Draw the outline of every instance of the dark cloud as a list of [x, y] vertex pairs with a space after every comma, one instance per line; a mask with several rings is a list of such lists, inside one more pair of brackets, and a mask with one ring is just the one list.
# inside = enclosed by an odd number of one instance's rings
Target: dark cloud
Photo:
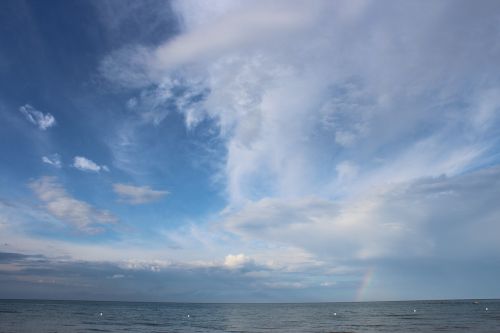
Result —
[[16, 253], [0, 252], [0, 263], [8, 263], [13, 262], [24, 259], [24, 258], [28, 257], [30, 257], [22, 254]]
[[[270, 275], [270, 269], [251, 262], [235, 268], [228, 268], [224, 266], [212, 266], [204, 267], [184, 265], [168, 265], [164, 267], [145, 264], [139, 268], [120, 263], [77, 261], [54, 259], [16, 253], [2, 253], [0, 263], [8, 263], [10, 266], [0, 266], [0, 298], [38, 298], [61, 299], [110, 300], [175, 301], [209, 302], [250, 301], [282, 301], [306, 297], [319, 300], [328, 300], [321, 285], [322, 281], [305, 273], [278, 271]], [[330, 291], [336, 288], [335, 294], [341, 299], [347, 299], [345, 281], [331, 287]], [[289, 295], [289, 290], [294, 290], [294, 296]]]
[[12, 263], [28, 261], [37, 260], [43, 260], [44, 256], [40, 255], [29, 255], [17, 253], [5, 252], [0, 252], [0, 263]]

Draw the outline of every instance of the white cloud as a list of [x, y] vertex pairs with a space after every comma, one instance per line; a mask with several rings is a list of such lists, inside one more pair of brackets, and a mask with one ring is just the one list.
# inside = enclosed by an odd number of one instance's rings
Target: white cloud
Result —
[[112, 279], [121, 279], [125, 278], [125, 275], [121, 274], [115, 274], [110, 277]]
[[156, 63], [153, 65], [162, 70], [183, 64], [213, 56], [218, 56], [223, 52], [237, 48], [244, 48], [255, 43], [261, 44], [263, 40], [274, 40], [305, 27], [313, 18], [312, 11], [314, 4], [287, 5], [283, 2], [265, 3], [256, 2], [250, 5], [245, 4], [236, 10], [230, 10], [208, 24], [198, 26], [163, 45], [156, 50], [154, 55]]
[[170, 193], [168, 191], [160, 190], [154, 190], [147, 186], [135, 186], [124, 184], [117, 183], [113, 185], [113, 189], [116, 194], [120, 197], [120, 201], [127, 203], [136, 205], [141, 204], [153, 202], [159, 200], [165, 196]]
[[276, 289], [300, 289], [305, 288], [308, 286], [300, 282], [288, 282], [280, 281], [278, 282], [265, 282], [264, 284], [267, 288]]
[[44, 203], [44, 207], [47, 212], [62, 222], [67, 224], [83, 232], [91, 234], [98, 233], [104, 231], [106, 225], [112, 224], [117, 222], [117, 218], [109, 212], [105, 210], [98, 210], [86, 202], [73, 198], [56, 179], [55, 177], [44, 176], [31, 182], [29, 185], [39, 199]]
[[347, 181], [351, 180], [356, 176], [358, 171], [358, 167], [352, 163], [348, 161], [343, 161], [337, 165], [336, 169], [338, 176], [339, 181]]
[[49, 113], [44, 113], [36, 109], [27, 103], [26, 105], [20, 107], [19, 110], [26, 118], [29, 121], [40, 129], [45, 130], [56, 125], [56, 121], [53, 115]]
[[500, 114], [500, 88], [496, 88], [479, 92], [479, 95], [474, 98], [471, 104], [471, 111], [472, 124], [479, 130], [484, 130], [493, 125], [498, 118]]
[[227, 214], [224, 226], [245, 239], [262, 240], [270, 244], [283, 244], [304, 249], [327, 262], [398, 258], [413, 259], [421, 257], [428, 258], [453, 258], [457, 260], [479, 257], [486, 253], [497, 253], [499, 245], [495, 238], [500, 229], [496, 219], [500, 211], [496, 202], [500, 194], [498, 184], [500, 168], [496, 167], [454, 177], [425, 178], [405, 184], [387, 185], [350, 200], [336, 201], [313, 198], [290, 200], [268, 198], [248, 204], [243, 209]]
[[[485, 262], [478, 257], [497, 263], [499, 251], [498, 235], [500, 231], [498, 221], [500, 210], [498, 205], [500, 172], [498, 167], [456, 176], [421, 179], [417, 181], [381, 189], [377, 192], [366, 193], [365, 198], [343, 202], [315, 198], [291, 200], [268, 199], [253, 203], [238, 211], [229, 213], [220, 228], [194, 226], [177, 239], [182, 248], [164, 247], [171, 241], [148, 239], [146, 246], [133, 237], [111, 240], [101, 244], [73, 242], [59, 239], [51, 241], [51, 247], [46, 247], [48, 240], [12, 234], [12, 229], [19, 223], [7, 215], [0, 237], [1, 243], [16, 239], [9, 249], [20, 248], [29, 251], [57, 256], [70, 255], [75, 260], [109, 261], [118, 262], [121, 269], [158, 274], [173, 269], [189, 272], [196, 270], [236, 274], [261, 290], [276, 289], [302, 289], [324, 287], [328, 297], [337, 297], [338, 290], [349, 290], [349, 294], [343, 299], [350, 300], [359, 279], [368, 266], [384, 267], [390, 271], [410, 269], [414, 266], [424, 270], [439, 264], [443, 257], [452, 262]], [[403, 298], [408, 285], [399, 286], [396, 292], [391, 282], [376, 287], [380, 293], [391, 292], [390, 298]], [[429, 286], [416, 281], [412, 286], [425, 289]], [[471, 267], [457, 264], [464, 274]], [[409, 275], [424, 276], [430, 272], [413, 272]], [[228, 229], [241, 237], [236, 238], [227, 234]], [[173, 236], [176, 231], [169, 230], [165, 235]], [[4, 216], [2, 206], [0, 201], [0, 216]], [[212, 258], [223, 258], [229, 252], [222, 262]], [[301, 253], [292, 249], [305, 249]], [[127, 272], [115, 272], [128, 276]]]
[[[483, 76], [492, 76], [490, 66], [497, 66], [467, 45], [489, 50], [494, 41], [485, 24], [477, 27], [473, 19], [462, 21], [457, 19], [467, 6], [459, 6], [447, 1], [428, 5], [418, 4], [392, 7], [386, 11], [380, 11], [369, 1], [317, 2], [312, 6], [305, 2], [219, 2], [215, 5], [187, 1], [174, 4], [185, 24], [183, 33], [147, 53], [149, 57], [138, 56], [146, 63], [135, 68], [146, 74], [153, 68], [156, 74], [147, 81], [159, 84], [157, 93], [147, 95], [151, 105], [172, 94], [176, 85], [163, 83], [183, 81], [189, 91], [209, 91], [194, 112], [180, 107], [190, 128], [206, 116], [216, 121], [228, 149], [224, 170], [230, 203], [237, 205], [266, 196], [295, 197], [320, 193], [330, 197], [345, 192], [336, 182], [344, 181], [335, 168], [346, 160], [357, 167], [357, 173], [364, 179], [375, 179], [369, 175], [384, 174], [383, 181], [403, 181], [450, 172], [459, 173], [479, 161], [488, 145], [484, 132], [493, 127], [480, 124], [496, 122], [495, 81], [483, 91], [481, 83], [477, 85], [471, 99], [461, 92], [470, 89], [464, 82], [484, 82]], [[419, 162], [408, 172], [390, 172], [403, 160]], [[164, 107], [152, 112], [148, 117], [156, 122], [164, 120]], [[495, 20], [484, 5], [469, 9], [485, 15], [485, 20]], [[457, 151], [476, 151], [457, 164]], [[471, 111], [457, 109], [453, 103], [471, 104]], [[455, 34], [456, 30], [474, 25], [465, 35]], [[414, 29], [418, 22], [424, 22], [429, 29]], [[465, 128], [468, 135], [454, 135]], [[126, 70], [127, 66], [122, 64], [116, 68]], [[141, 54], [128, 50], [134, 57]], [[437, 155], [440, 163], [432, 162]], [[198, 82], [193, 88], [189, 82]]]
[[51, 165], [57, 168], [61, 168], [62, 166], [61, 158], [60, 158], [59, 154], [56, 153], [48, 156], [42, 156], [42, 161], [47, 164]]
[[[346, 194], [346, 180], [356, 188], [364, 188], [386, 182], [404, 182], [421, 177], [460, 173], [481, 161], [489, 145], [487, 132], [494, 126], [484, 124], [497, 122], [495, 84], [483, 89], [480, 83], [469, 98], [467, 82], [484, 82], [483, 76], [491, 76], [492, 70], [485, 65], [471, 66], [490, 62], [468, 45], [485, 49], [496, 43], [491, 35], [483, 31], [487, 24], [472, 29], [460, 39], [455, 31], [475, 24], [473, 19], [463, 21], [456, 19], [465, 8], [446, 1], [429, 5], [413, 4], [380, 11], [370, 1], [306, 2], [218, 2], [214, 4], [184, 1], [174, 4], [184, 22], [184, 32], [156, 48], [123, 49], [119, 56], [110, 55], [102, 64], [103, 68], [115, 68], [117, 73], [105, 72], [107, 78], [135, 87], [154, 85], [141, 93], [136, 105], [145, 121], [157, 124], [164, 120], [169, 108], [164, 103], [177, 105], [177, 111], [185, 115], [187, 127], [193, 128], [204, 118], [213, 119], [226, 146], [227, 155], [223, 169], [229, 204], [236, 206], [268, 196], [290, 198], [319, 194], [328, 198]], [[484, 20], [494, 20], [485, 7], [471, 9], [486, 15]], [[455, 104], [471, 105], [471, 109], [456, 109]], [[414, 29], [423, 21], [428, 29]], [[347, 172], [345, 160], [353, 167]], [[465, 129], [468, 135], [455, 135]], [[183, 90], [181, 97], [175, 91]]]
[[[157, 80], [162, 80], [166, 71], [185, 64], [189, 64], [219, 57], [221, 53], [239, 48], [246, 48], [261, 44], [263, 40], [267, 43], [300, 30], [311, 23], [318, 6], [313, 4], [297, 3], [291, 6], [285, 2], [274, 2], [270, 3], [256, 2], [251, 5], [241, 2], [237, 5], [218, 3], [219, 10], [211, 12], [217, 15], [217, 19], [209, 18], [209, 23], [204, 25], [196, 24], [196, 20], [189, 20], [185, 22], [191, 25], [191, 29], [154, 49], [150, 49], [140, 46], [130, 46], [112, 53], [104, 59], [101, 65], [101, 72], [109, 79], [129, 87], [139, 87], [148, 85]], [[194, 9], [204, 12], [212, 7], [193, 2], [177, 4], [179, 10]], [[234, 6], [238, 10], [231, 10]]]
[[[46, 227], [40, 221], [51, 221], [50, 217], [45, 215], [46, 206], [42, 206], [43, 212], [37, 207], [20, 203], [16, 206], [12, 204], [5, 205], [0, 200], [0, 244], [9, 244], [9, 251], [19, 251], [43, 254], [49, 256], [71, 258], [78, 261], [82, 260], [96, 262], [114, 262], [119, 264], [123, 269], [134, 270], [161, 271], [169, 267], [183, 267], [187, 269], [194, 267], [221, 268], [228, 268], [219, 258], [224, 257], [228, 245], [232, 248], [244, 246], [241, 242], [229, 239], [219, 232], [199, 226], [195, 226], [186, 230], [179, 229], [158, 231], [144, 239], [136, 234], [128, 232], [120, 234], [120, 237], [108, 239], [104, 242], [75, 242], [70, 239], [62, 238], [49, 238], [51, 247], [47, 247], [48, 238], [42, 238], [27, 231], [29, 227], [40, 225], [41, 231]], [[272, 265], [267, 264], [251, 265], [251, 261], [241, 269], [247, 270], [250, 268], [267, 266], [279, 270], [284, 268], [286, 263], [291, 263], [294, 267], [299, 266], [304, 259], [302, 251], [287, 250], [273, 255], [276, 263]], [[173, 243], [173, 239], [180, 243]]]
[[[500, 69], [500, 48], [490, 27], [496, 26], [497, 18], [492, 3], [474, 4], [451, 1], [377, 4], [371, 1], [318, 1], [309, 9], [310, 2], [201, 2], [179, 1], [175, 5], [184, 23], [182, 34], [155, 48], [126, 48], [106, 58], [102, 65], [103, 72], [109, 79], [130, 87], [148, 87], [139, 93], [134, 106], [148, 123], [158, 124], [164, 120], [168, 111], [164, 103], [181, 104], [176, 110], [185, 115], [186, 126], [193, 130], [204, 119], [209, 119], [226, 148], [213, 154], [224, 161], [219, 174], [223, 175], [228, 204], [222, 225], [223, 232], [233, 232], [249, 244], [261, 241], [266, 245], [304, 250], [309, 259], [323, 258], [330, 263], [343, 259], [355, 261], [395, 257], [414, 257], [446, 254], [455, 257], [467, 254], [456, 246], [461, 240], [478, 249], [498, 250], [492, 239], [498, 230], [491, 217], [499, 215], [493, 203], [483, 212], [473, 193], [489, 202], [498, 202], [498, 192], [463, 184], [463, 174], [497, 162], [493, 148], [498, 141], [500, 83], [495, 75]], [[418, 182], [439, 183], [443, 174], [447, 188], [455, 181], [467, 187], [456, 200], [445, 193], [456, 193], [457, 189], [422, 195]], [[461, 207], [470, 220], [453, 213], [455, 205]], [[192, 94], [199, 97], [195, 105], [184, 103]], [[178, 242], [196, 241], [198, 235], [190, 234]], [[261, 253], [260, 261], [271, 258], [273, 253]], [[255, 257], [250, 244], [243, 251]], [[286, 7], [283, 18], [276, 9]], [[240, 257], [233, 255], [229, 261], [237, 263]], [[243, 252], [233, 243], [233, 253]], [[455, 235], [452, 240], [440, 227]], [[483, 228], [475, 230], [476, 219]]]
[[91, 160], [81, 156], [75, 156], [74, 159], [73, 163], [73, 167], [83, 171], [97, 172], [104, 171], [109, 172], [109, 168], [105, 165], [99, 165], [94, 162]]
[[242, 268], [243, 267], [249, 264], [253, 264], [253, 260], [243, 254], [231, 255], [233, 254], [228, 254], [225, 258], [224, 262], [224, 266], [230, 269]]
[[[418, 225], [411, 225], [409, 221], [402, 223], [386, 216], [387, 212], [383, 207], [386, 203], [383, 196], [378, 195], [368, 197], [355, 202], [341, 203], [314, 198], [307, 198], [294, 200], [264, 199], [246, 206], [241, 210], [227, 217], [225, 227], [243, 237], [247, 237], [251, 239], [261, 239], [271, 243], [285, 244], [302, 248], [318, 257], [329, 261], [336, 260], [356, 260], [395, 256], [401, 254], [397, 249], [403, 244], [409, 245], [421, 240]], [[419, 246], [412, 246], [410, 251], [405, 253], [406, 258], [427, 253], [430, 246], [423, 241]]]

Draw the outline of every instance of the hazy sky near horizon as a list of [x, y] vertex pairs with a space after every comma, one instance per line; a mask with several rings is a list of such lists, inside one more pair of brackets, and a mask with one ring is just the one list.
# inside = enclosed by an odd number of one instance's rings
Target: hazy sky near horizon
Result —
[[329, 301], [500, 297], [500, 18], [499, 1], [359, 1], [195, 1], [61, 0], [39, 1], [3, 0], [0, 9], [0, 298], [36, 298], [176, 301]]

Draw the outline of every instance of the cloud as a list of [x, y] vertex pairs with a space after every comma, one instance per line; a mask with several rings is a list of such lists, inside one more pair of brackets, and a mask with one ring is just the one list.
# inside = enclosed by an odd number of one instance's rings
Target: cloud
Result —
[[120, 197], [120, 201], [131, 204], [135, 205], [148, 203], [153, 202], [159, 200], [165, 196], [170, 193], [168, 191], [160, 190], [154, 190], [147, 186], [135, 186], [117, 183], [113, 185], [113, 189], [116, 194]]
[[104, 171], [109, 172], [109, 168], [105, 165], [99, 165], [94, 162], [91, 160], [81, 156], [75, 156], [74, 158], [73, 167], [74, 167], [82, 171], [96, 172], [97, 173], [101, 171]]
[[284, 244], [301, 248], [328, 262], [385, 259], [395, 258], [411, 260], [418, 258], [445, 258], [459, 260], [496, 256], [500, 249], [495, 237], [500, 231], [500, 226], [495, 220], [500, 214], [496, 201], [500, 196], [499, 185], [500, 167], [494, 167], [459, 176], [449, 177], [424, 178], [404, 184], [390, 185], [366, 193], [355, 199], [336, 201], [314, 198], [288, 200], [269, 198], [250, 203], [242, 209], [227, 215], [224, 226], [246, 239], [258, 239], [271, 244]]
[[49, 113], [44, 114], [44, 113], [36, 109], [27, 103], [26, 105], [20, 107], [19, 110], [26, 118], [30, 122], [35, 125], [41, 130], [45, 130], [56, 125], [56, 121], [53, 115]]
[[[68, 299], [113, 300], [172, 301], [206, 301], [220, 302], [237, 301], [278, 301], [300, 299], [328, 300], [324, 290], [320, 291], [318, 287], [321, 283], [310, 278], [307, 274], [291, 277], [285, 273], [276, 271], [277, 277], [264, 274], [260, 274], [240, 269], [232, 269], [219, 265], [207, 265], [179, 264], [159, 265], [143, 263], [131, 266], [124, 262], [74, 260], [70, 258], [51, 257], [38, 255], [0, 252], [0, 296], [5, 297], [24, 297], [28, 296], [44, 298], [55, 295], [59, 298]], [[337, 298], [346, 299], [342, 289], [347, 287], [345, 283], [339, 283]], [[287, 295], [287, 290], [300, 288], [300, 294], [291, 297]]]
[[48, 156], [42, 156], [42, 162], [53, 166], [57, 168], [61, 168], [62, 166], [62, 164], [61, 159], [59, 154], [56, 153]]
[[246, 4], [236, 10], [229, 9], [227, 13], [219, 15], [217, 19], [207, 24], [198, 26], [163, 45], [156, 50], [154, 56], [157, 63], [153, 66], [162, 69], [169, 68], [186, 63], [220, 54], [224, 52], [256, 43], [260, 44], [267, 39], [274, 40], [305, 27], [313, 17], [311, 11], [314, 6], [310, 4], [288, 5], [282, 2], [276, 2], [269, 4], [258, 3], [250, 5]]
[[235, 255], [230, 254], [225, 257], [224, 262], [224, 266], [228, 267], [230, 269], [240, 268], [246, 265], [254, 263], [253, 262], [253, 260], [243, 254], [239, 254]]
[[[22, 254], [18, 253], [2, 252], [0, 252], [0, 263], [2, 263], [2, 264], [15, 262], [25, 260], [32, 257], [32, 256]], [[36, 258], [40, 258], [40, 256], [35, 256]]]
[[[500, 54], [495, 45], [495, 34], [490, 33], [487, 22], [496, 22], [489, 3], [480, 6], [444, 1], [438, 3], [390, 6], [384, 11], [369, 1], [316, 2], [312, 6], [305, 2], [220, 2], [214, 7], [202, 3], [186, 1], [173, 4], [184, 24], [180, 35], [152, 48], [122, 49], [117, 57], [112, 54], [103, 61], [102, 68], [115, 68], [117, 73], [105, 74], [112, 81], [144, 89], [136, 99], [139, 112], [152, 123], [159, 124], [170, 109], [184, 114], [187, 127], [192, 128], [208, 118], [225, 144], [224, 166], [219, 170], [224, 175], [229, 204], [235, 206], [267, 197], [306, 197], [319, 193], [327, 198], [346, 195], [351, 187], [358, 189], [383, 182], [406, 182], [421, 177], [460, 173], [483, 162], [494, 137], [494, 126], [499, 120], [495, 93], [499, 85], [491, 73], [500, 65], [486, 54]], [[468, 9], [484, 17], [484, 24], [477, 25], [473, 17], [461, 18]], [[182, 100], [184, 96], [197, 96], [194, 101], [175, 108], [168, 107]], [[415, 29], [419, 22], [425, 22], [427, 29]], [[486, 52], [472, 52], [476, 48]]]
[[125, 278], [125, 275], [121, 274], [115, 274], [110, 277], [112, 279], [120, 279]]
[[[272, 261], [274, 253], [261, 248], [296, 249], [312, 262], [330, 266], [341, 265], [352, 271], [368, 263], [396, 270], [404, 262], [451, 260], [467, 262], [488, 253], [499, 253], [494, 237], [499, 231], [495, 219], [500, 213], [495, 204], [500, 196], [495, 187], [498, 168], [498, 152], [500, 116], [498, 94], [500, 82], [495, 75], [500, 69], [500, 53], [496, 30], [498, 3], [488, 2], [446, 1], [402, 4], [392, 0], [381, 5], [372, 1], [318, 1], [312, 6], [306, 2], [219, 2], [215, 5], [202, 2], [179, 1], [173, 4], [183, 23], [181, 34], [154, 47], [132, 45], [112, 53], [102, 61], [101, 71], [109, 80], [132, 89], [136, 95], [130, 105], [144, 126], [161, 124], [170, 111], [182, 114], [190, 131], [211, 131], [224, 146], [213, 151], [213, 159], [221, 162], [216, 176], [224, 188], [227, 204], [216, 227], [221, 234], [212, 237], [218, 241], [234, 237], [246, 245], [241, 249], [234, 243], [222, 253], [245, 253], [261, 262]], [[214, 242], [193, 233], [181, 236], [171, 231], [169, 238], [196, 249], [196, 240], [210, 249]], [[307, 282], [288, 279], [282, 286], [308, 286]], [[236, 264], [248, 257], [233, 254], [228, 262]], [[279, 281], [267, 281], [268, 285], [279, 286]], [[135, 141], [126, 136], [125, 144]]]
[[[156, 269], [151, 269], [145, 265], [140, 269], [127, 267], [117, 262], [74, 260], [70, 258], [63, 258], [11, 252], [7, 253], [0, 252], [0, 295], [4, 298], [45, 298], [97, 300], [120, 300], [202, 302], [256, 302], [275, 302], [308, 300], [313, 301], [349, 300], [358, 287], [358, 283], [347, 282], [340, 274], [335, 282], [331, 282], [331, 274], [316, 278], [307, 274], [296, 274], [292, 276], [285, 272], [274, 271], [272, 275], [258, 275], [239, 270], [230, 270], [219, 266], [169, 265]], [[488, 265], [483, 262], [471, 262], [469, 267], [473, 268], [464, 272], [462, 267], [451, 261], [441, 261], [430, 264], [423, 260], [420, 262], [403, 265], [405, 271], [401, 280], [392, 275], [383, 275], [390, 271], [388, 265], [378, 271], [372, 282], [373, 287], [366, 296], [379, 295], [378, 299], [389, 300], [395, 293], [412, 298], [422, 298], [422, 290], [415, 282], [415, 277], [431, 282], [426, 288], [431, 291], [434, 299], [451, 298], [454, 294], [452, 285], [458, 285], [465, 298], [491, 297], [491, 287], [495, 288], [500, 267], [496, 263]], [[466, 279], [457, 280], [455, 275], [460, 275]], [[227, 307], [222, 306], [220, 310], [224, 312]], [[444, 269], [444, 274], [438, 272]]]
[[[211, 19], [209, 24], [203, 25], [194, 24], [195, 20], [189, 20], [188, 24], [193, 24], [192, 29], [171, 39], [167, 42], [155, 48], [147, 48], [143, 46], [128, 46], [114, 52], [107, 56], [102, 62], [100, 68], [103, 75], [112, 81], [128, 87], [141, 87], [149, 85], [162, 77], [166, 71], [183, 65], [218, 57], [221, 53], [238, 48], [245, 48], [261, 44], [262, 40], [271, 41], [296, 31], [311, 23], [316, 5], [295, 3], [292, 7], [283, 2], [266, 3], [258, 2], [252, 5], [241, 3], [237, 6], [227, 3], [217, 6], [224, 9], [212, 12], [217, 15], [217, 20]], [[174, 4], [180, 10], [197, 8], [197, 10], [204, 11], [209, 8], [198, 8], [200, 4], [192, 2]], [[239, 10], [230, 10], [236, 6]]]
[[108, 211], [104, 210], [98, 210], [86, 202], [73, 198], [56, 179], [55, 177], [44, 176], [29, 183], [29, 187], [33, 190], [37, 197], [44, 203], [44, 207], [47, 212], [62, 222], [77, 229], [82, 232], [90, 234], [96, 234], [104, 231], [107, 225], [117, 223], [118, 219]]
[[[376, 272], [372, 290], [367, 291], [363, 299], [396, 299], [422, 297], [436, 298], [457, 295], [476, 297], [494, 289], [499, 267], [490, 263], [498, 262], [499, 247], [497, 236], [500, 231], [497, 221], [500, 211], [498, 206], [500, 169], [495, 167], [450, 177], [429, 177], [402, 184], [391, 185], [368, 192], [361, 198], [346, 200], [329, 200], [317, 198], [304, 198], [292, 200], [270, 198], [247, 204], [243, 209], [227, 212], [221, 225], [191, 226], [183, 235], [179, 229], [165, 231], [160, 239], [153, 237], [147, 238], [147, 246], [137, 243], [137, 239], [105, 242], [107, 244], [90, 244], [53, 240], [49, 249], [44, 239], [31, 239], [30, 243], [18, 235], [14, 238], [7, 227], [0, 234], [1, 240], [16, 239], [12, 246], [27, 249], [41, 248], [43, 254], [74, 256], [79, 259], [55, 265], [59, 277], [56, 291], [61, 292], [63, 283], [76, 283], [75, 276], [88, 276], [87, 285], [102, 286], [102, 280], [120, 274], [132, 284], [128, 287], [136, 291], [137, 280], [144, 286], [156, 285], [157, 278], [167, 282], [175, 275], [185, 279], [182, 297], [192, 300], [257, 300], [352, 300], [367, 270], [374, 268]], [[220, 281], [238, 281], [245, 292], [228, 292], [222, 297], [218, 288]], [[77, 267], [96, 267], [81, 275], [74, 275], [72, 263]], [[23, 273], [34, 280], [48, 281], [51, 273], [42, 278], [31, 271]], [[203, 294], [196, 294], [201, 283], [211, 290]], [[181, 296], [166, 291], [160, 295], [164, 299]], [[16, 260], [15, 256], [6, 255], [6, 260], [11, 264]], [[113, 266], [110, 271], [101, 270], [103, 264]], [[168, 247], [175, 239], [181, 247]], [[19, 224], [13, 218], [9, 217], [9, 225]], [[134, 298], [153, 297], [150, 292]], [[460, 285], [460, 289], [454, 289], [449, 282]], [[108, 287], [108, 291], [117, 290], [118, 286]], [[436, 283], [440, 288], [428, 288]], [[445, 277], [449, 284], [442, 283]], [[200, 282], [194, 275], [205, 281]]]
[[[305, 2], [218, 2], [217, 6], [187, 1], [173, 4], [184, 23], [181, 34], [157, 46], [136, 51], [128, 48], [118, 62], [114, 61], [112, 53], [103, 63], [105, 67], [111, 64], [125, 71], [130, 66], [149, 79], [138, 79], [138, 105], [146, 105], [140, 114], [156, 124], [164, 120], [169, 106], [187, 95], [199, 93], [194, 108], [173, 108], [185, 116], [187, 126], [193, 130], [206, 118], [226, 148], [214, 152], [214, 158], [224, 158], [217, 176], [223, 175], [229, 211], [289, 202], [292, 211], [325, 205], [334, 211], [339, 202], [365, 202], [366, 207], [378, 205], [382, 198], [365, 194], [409, 184], [420, 179], [444, 176], [453, 177], [485, 165], [498, 163], [494, 146], [498, 139], [497, 126], [500, 122], [496, 92], [500, 84], [494, 74], [499, 67], [500, 48], [496, 48], [496, 35], [490, 28], [496, 21], [493, 1], [474, 6], [466, 2], [442, 1], [438, 3], [377, 6], [371, 1], [321, 1], [312, 6]], [[133, 67], [121, 60], [131, 56]], [[427, 29], [416, 29], [424, 23]], [[483, 17], [481, 24], [474, 18]], [[134, 81], [134, 74], [126, 78]]]
[[[372, 197], [348, 204], [342, 204], [318, 198], [308, 198], [292, 200], [272, 199], [263, 199], [257, 202], [251, 203], [235, 213], [228, 216], [225, 222], [226, 227], [244, 238], [255, 239], [261, 239], [272, 244], [285, 244], [301, 248], [326, 261], [364, 259], [384, 257], [401, 254], [397, 250], [403, 240], [413, 239], [416, 235], [415, 227], [408, 224], [392, 224], [384, 220], [385, 211], [379, 211], [383, 199], [376, 197]], [[411, 257], [425, 252], [428, 247], [422, 246], [405, 255]]]

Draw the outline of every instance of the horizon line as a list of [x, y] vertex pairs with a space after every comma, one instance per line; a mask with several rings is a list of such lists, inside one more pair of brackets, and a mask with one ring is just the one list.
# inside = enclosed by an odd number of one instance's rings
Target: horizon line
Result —
[[205, 302], [201, 301], [159, 301], [129, 300], [101, 300], [79, 299], [51, 299], [29, 298], [0, 298], [0, 302], [9, 301], [33, 301], [56, 302], [90, 302], [113, 303], [153, 303], [176, 304], [319, 304], [342, 303], [373, 303], [396, 302], [426, 302], [449, 301], [500, 301], [500, 297], [495, 298], [469, 298], [431, 299], [416, 299], [394, 300], [379, 300], [357, 301], [303, 301], [293, 302], [287, 301], [279, 302], [281, 301], [265, 302], [261, 301], [233, 302], [219, 302], [209, 301]]

